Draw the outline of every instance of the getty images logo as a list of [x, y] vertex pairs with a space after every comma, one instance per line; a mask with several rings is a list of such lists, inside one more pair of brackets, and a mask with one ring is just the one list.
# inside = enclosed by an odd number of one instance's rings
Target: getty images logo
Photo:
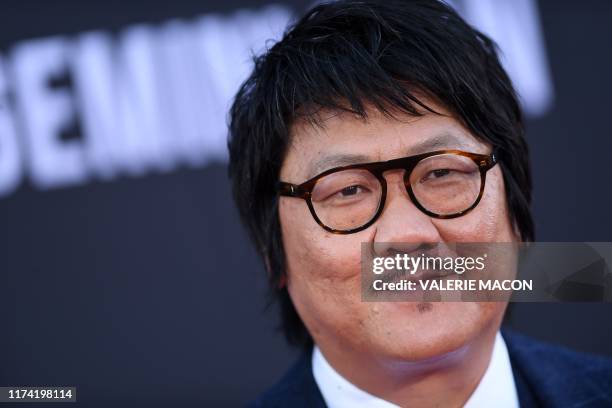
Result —
[[[33, 187], [42, 190], [85, 184], [93, 180], [111, 180], [123, 175], [135, 176], [170, 171], [181, 165], [198, 166], [226, 159], [226, 117], [231, 99], [251, 69], [251, 55], [265, 50], [266, 40], [279, 39], [293, 12], [285, 7], [272, 5], [258, 10], [239, 10], [228, 16], [208, 15], [188, 20], [171, 20], [161, 24], [129, 26], [117, 34], [104, 31], [85, 32], [74, 36], [58, 36], [22, 41], [0, 56], [0, 197], [12, 194], [27, 176]], [[503, 60], [518, 90], [528, 114], [539, 115], [548, 110], [553, 94], [534, 0], [499, 1], [495, 0], [456, 0], [451, 3], [474, 25], [493, 37], [501, 46]]]

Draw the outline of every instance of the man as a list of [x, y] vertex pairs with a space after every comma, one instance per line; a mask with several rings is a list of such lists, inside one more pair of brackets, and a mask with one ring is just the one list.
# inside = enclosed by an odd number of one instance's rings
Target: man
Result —
[[[530, 210], [531, 184], [528, 156], [517, 98], [490, 39], [468, 26], [448, 5], [432, 0], [410, 1], [340, 1], [315, 7], [287, 31], [282, 39], [256, 60], [254, 70], [237, 95], [231, 111], [229, 151], [234, 196], [243, 220], [266, 265], [273, 294], [280, 302], [284, 329], [289, 341], [304, 348], [304, 355], [279, 383], [255, 401], [255, 406], [320, 407], [599, 406], [612, 405], [612, 366], [607, 360], [584, 356], [499, 330], [506, 302], [363, 302], [360, 289], [361, 243], [366, 243], [377, 256], [416, 252], [435, 243], [533, 241], [534, 231]], [[450, 190], [440, 187], [460, 173], [482, 175], [462, 180]]]

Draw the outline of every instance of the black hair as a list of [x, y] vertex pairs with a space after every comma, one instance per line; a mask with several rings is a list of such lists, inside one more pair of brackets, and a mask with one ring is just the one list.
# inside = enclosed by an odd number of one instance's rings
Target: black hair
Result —
[[291, 126], [300, 117], [317, 124], [317, 109], [348, 111], [366, 120], [366, 103], [388, 116], [398, 111], [417, 116], [430, 109], [418, 98], [424, 94], [448, 109], [474, 136], [496, 148], [505, 183], [507, 204], [510, 217], [517, 227], [523, 241], [534, 241], [534, 225], [530, 209], [532, 186], [528, 151], [518, 99], [510, 80], [500, 63], [494, 42], [465, 22], [450, 6], [436, 0], [368, 1], [341, 0], [317, 5], [286, 30], [282, 38], [264, 53], [254, 58], [254, 70], [240, 88], [231, 107], [229, 122], [229, 170], [234, 198], [243, 222], [266, 265], [272, 297], [279, 301], [283, 331], [290, 343], [303, 346], [312, 345], [312, 339], [298, 315], [282, 282], [285, 272], [285, 257], [278, 214], [278, 192], [279, 172], [289, 143]]

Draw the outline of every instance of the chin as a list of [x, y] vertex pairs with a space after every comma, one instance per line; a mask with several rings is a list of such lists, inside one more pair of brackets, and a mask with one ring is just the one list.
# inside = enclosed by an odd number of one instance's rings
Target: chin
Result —
[[434, 361], [459, 355], [481, 336], [497, 329], [501, 316], [499, 309], [503, 312], [503, 304], [467, 302], [391, 302], [379, 304], [372, 315], [376, 322], [372, 322], [374, 327], [371, 333], [375, 333], [375, 338], [370, 338], [375, 344], [370, 345], [376, 349], [375, 354], [397, 361], [414, 362], [421, 362], [425, 360]]

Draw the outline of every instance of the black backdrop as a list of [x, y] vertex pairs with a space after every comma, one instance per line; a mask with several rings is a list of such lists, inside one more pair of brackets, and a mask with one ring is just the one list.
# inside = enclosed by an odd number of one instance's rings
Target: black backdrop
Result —
[[[0, 199], [0, 385], [76, 385], [83, 406], [189, 405], [227, 406], [242, 404], [276, 379], [295, 356], [275, 328], [277, 322], [273, 307], [265, 311], [264, 272], [237, 219], [230, 197], [224, 161], [220, 157], [200, 166], [178, 166], [173, 171], [156, 172], [104, 181], [97, 179], [70, 187], [40, 189], [26, 174], [14, 190]], [[612, 35], [612, 3], [604, 0], [568, 1], [543, 0], [538, 3], [555, 96], [549, 109], [528, 119], [528, 139], [531, 146], [535, 187], [534, 209], [538, 241], [611, 241], [609, 212], [612, 207], [610, 156], [612, 149], [609, 96], [612, 92], [612, 56], [609, 45]], [[265, 3], [252, 1], [94, 2], [21, 0], [4, 2], [0, 7], [0, 46], [6, 61], [14, 44], [26, 39], [98, 29], [115, 30], [140, 22], [152, 23], [210, 13], [224, 15], [238, 9], [260, 9]], [[537, 337], [588, 351], [612, 355], [611, 304], [524, 304], [512, 306], [506, 323]], [[285, 4], [293, 10], [303, 10], [308, 3], [295, 1]], [[16, 97], [9, 92], [6, 109]]]

